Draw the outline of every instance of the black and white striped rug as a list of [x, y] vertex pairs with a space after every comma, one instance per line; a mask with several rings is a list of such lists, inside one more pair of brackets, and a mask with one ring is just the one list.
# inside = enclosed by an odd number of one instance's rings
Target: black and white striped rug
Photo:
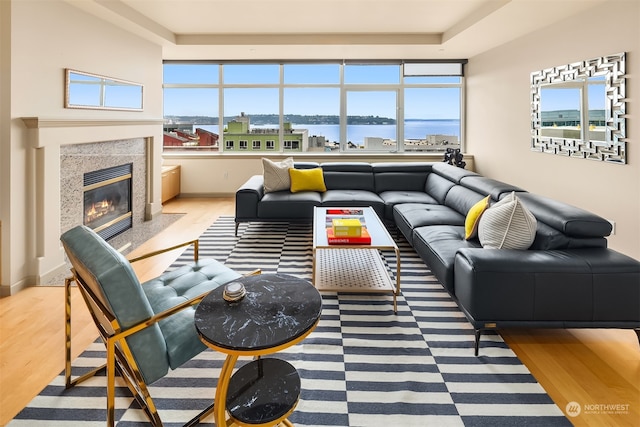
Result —
[[[473, 330], [453, 301], [414, 251], [400, 237], [402, 295], [398, 297], [398, 313], [394, 315], [391, 295], [323, 293], [323, 313], [318, 327], [303, 342], [280, 353], [276, 356], [290, 361], [298, 370], [302, 379], [301, 399], [290, 420], [297, 426], [571, 426], [570, 421], [498, 335], [484, 334], [479, 358], [473, 352]], [[311, 225], [254, 223], [241, 225], [238, 237], [234, 236], [234, 218], [222, 216], [200, 238], [200, 257], [214, 257], [240, 272], [261, 268], [263, 273], [285, 273], [311, 279]], [[96, 377], [65, 391], [62, 373], [12, 421], [8, 426], [103, 426], [105, 419], [105, 377]], [[225, 356], [209, 350], [205, 352], [152, 385], [150, 392], [166, 425], [182, 425], [214, 398], [216, 381]], [[147, 425], [146, 419], [122, 384], [115, 399], [118, 425], [127, 427]], [[104, 356], [104, 345], [96, 342], [73, 363], [77, 366], [98, 366]], [[389, 264], [395, 266], [395, 253], [383, 253]], [[176, 260], [174, 266], [191, 259], [188, 252]], [[211, 418], [204, 425], [213, 425]]]

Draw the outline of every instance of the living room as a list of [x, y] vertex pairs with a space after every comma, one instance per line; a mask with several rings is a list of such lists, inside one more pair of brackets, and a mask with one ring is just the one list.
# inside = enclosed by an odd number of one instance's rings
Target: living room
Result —
[[[163, 82], [162, 60], [200, 59], [204, 52], [211, 52], [209, 59], [266, 60], [283, 57], [278, 52], [286, 42], [275, 37], [269, 45], [225, 44], [223, 39], [210, 39], [209, 46], [169, 32], [118, 1], [106, 8], [94, 1], [51, 1], [35, 2], [5, 1], [0, 4], [1, 19], [0, 82], [0, 147], [1, 295], [7, 296], [43, 282], [59, 268], [64, 257], [58, 240], [61, 211], [58, 156], [61, 146], [141, 137], [148, 146], [149, 175], [144, 210], [148, 218], [161, 215], [161, 165], [181, 165], [182, 174], [181, 197], [205, 196], [216, 197], [230, 196], [249, 176], [261, 172], [260, 156], [234, 154], [194, 156], [162, 153]], [[491, 34], [465, 64], [465, 94], [466, 100], [464, 152], [477, 172], [580, 207], [616, 222], [616, 233], [608, 238], [609, 247], [632, 257], [640, 259], [640, 153], [631, 146], [640, 129], [638, 120], [630, 114], [626, 118], [627, 164], [620, 165], [533, 152], [530, 148], [531, 72], [620, 52], [627, 52], [628, 84], [639, 68], [638, 3], [632, 0], [557, 2], [545, 14], [550, 15], [557, 6], [557, 16], [546, 20], [544, 25], [535, 22], [535, 14], [506, 15], [510, 8], [522, 3], [538, 9], [540, 2], [514, 2], [477, 2], [487, 18], [468, 25], [467, 31]], [[139, 112], [64, 109], [64, 68], [93, 72], [144, 84], [144, 110]], [[378, 40], [374, 46], [355, 44], [340, 47], [340, 54], [351, 59], [449, 59], [456, 42], [456, 28], [447, 33], [448, 42], [426, 46], [393, 44]], [[307, 39], [306, 44], [291, 43], [287, 48], [289, 59], [313, 59], [336, 58], [331, 49], [334, 43]], [[639, 85], [627, 84], [628, 109], [631, 113], [633, 100], [640, 98]], [[395, 161], [388, 157], [356, 155], [357, 160]], [[301, 155], [303, 161], [325, 161], [323, 156]], [[441, 160], [433, 156], [415, 156], [420, 159]], [[36, 118], [35, 124], [28, 124], [24, 118]]]

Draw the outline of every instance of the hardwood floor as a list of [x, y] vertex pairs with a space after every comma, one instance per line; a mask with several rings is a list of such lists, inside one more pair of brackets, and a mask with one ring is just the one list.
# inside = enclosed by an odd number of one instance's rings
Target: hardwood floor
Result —
[[[501, 335], [563, 411], [570, 401], [580, 405], [581, 415], [569, 419], [577, 426], [640, 426], [640, 347], [634, 331], [614, 330], [536, 330], [525, 329], [504, 331]], [[64, 368], [64, 302], [63, 287], [31, 287], [13, 296], [0, 299], [0, 426], [4, 426]], [[197, 237], [220, 215], [234, 215], [234, 202], [232, 198], [205, 199], [185, 198], [168, 202], [163, 209], [167, 213], [186, 213], [182, 217], [127, 256], [131, 257]], [[98, 336], [81, 298], [75, 287], [72, 294], [72, 326], [73, 358], [78, 355]], [[177, 252], [134, 263], [135, 271], [143, 281], [158, 275], [172, 263]]]

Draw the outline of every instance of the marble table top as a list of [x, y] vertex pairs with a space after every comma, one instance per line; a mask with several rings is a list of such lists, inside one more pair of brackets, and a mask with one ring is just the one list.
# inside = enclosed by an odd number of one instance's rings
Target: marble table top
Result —
[[195, 326], [202, 340], [213, 348], [228, 353], [247, 353], [276, 348], [287, 344], [304, 335], [315, 326], [321, 315], [322, 299], [316, 288], [308, 281], [287, 274], [262, 274], [240, 278], [234, 281], [243, 283], [247, 293], [240, 301], [228, 302], [223, 298], [224, 286], [220, 286], [209, 293], [198, 306], [195, 313]]

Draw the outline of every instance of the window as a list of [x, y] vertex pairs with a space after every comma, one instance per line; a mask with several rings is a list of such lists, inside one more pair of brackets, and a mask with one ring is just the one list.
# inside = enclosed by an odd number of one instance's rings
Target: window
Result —
[[291, 123], [292, 128], [300, 131], [313, 138], [309, 142], [307, 151], [330, 151], [339, 149], [340, 133], [340, 89], [336, 87], [311, 88], [307, 87], [284, 88], [283, 104], [284, 108], [284, 121]]
[[397, 91], [368, 91], [348, 91], [346, 104], [347, 110], [347, 137], [346, 150], [391, 151], [397, 151], [397, 130], [396, 121], [397, 99]]
[[542, 87], [540, 91], [541, 100], [540, 104], [541, 118], [540, 136], [547, 137], [578, 139], [596, 141], [605, 141], [605, 84], [604, 77], [599, 76], [586, 79], [577, 79], [569, 82], [549, 84]]
[[457, 87], [439, 87], [435, 88], [415, 87], [407, 87], [404, 91], [404, 151], [435, 152], [446, 150], [448, 148], [461, 148], [460, 127], [460, 116], [461, 106], [460, 97], [461, 89]]
[[400, 79], [400, 64], [386, 65], [381, 65], [361, 63], [355, 64], [348, 64], [344, 66], [345, 84], [374, 84], [389, 83], [398, 84]]
[[299, 141], [291, 140], [285, 140], [284, 143], [284, 149], [287, 150], [299, 150], [300, 146], [300, 145]]
[[441, 151], [462, 146], [463, 76], [463, 61], [441, 62], [417, 62], [387, 61], [383, 63], [360, 61], [337, 62], [265, 63], [236, 62], [230, 63], [184, 63], [167, 61], [164, 65], [165, 151], [188, 150], [248, 150], [251, 140], [251, 151], [296, 152], [316, 151], [338, 153], [359, 150], [363, 152], [381, 152]]

